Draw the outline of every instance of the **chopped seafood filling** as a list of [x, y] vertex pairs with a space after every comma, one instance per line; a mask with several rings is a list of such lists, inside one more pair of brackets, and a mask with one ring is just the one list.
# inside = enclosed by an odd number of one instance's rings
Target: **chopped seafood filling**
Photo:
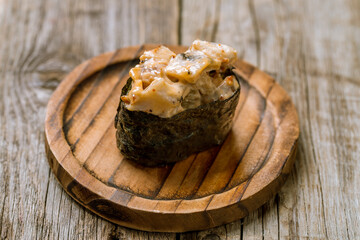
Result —
[[236, 51], [232, 48], [226, 45], [208, 42], [199, 40], [195, 40], [187, 51], [177, 55], [169, 49], [163, 46], [145, 52], [140, 58], [140, 63], [130, 70], [130, 76], [133, 80], [131, 89], [127, 95], [120, 97], [129, 111], [141, 111], [153, 114], [163, 118], [168, 118], [187, 109], [194, 108], [211, 101], [224, 100], [232, 96], [239, 87], [238, 83], [234, 76], [229, 72], [230, 66], [237, 58]]

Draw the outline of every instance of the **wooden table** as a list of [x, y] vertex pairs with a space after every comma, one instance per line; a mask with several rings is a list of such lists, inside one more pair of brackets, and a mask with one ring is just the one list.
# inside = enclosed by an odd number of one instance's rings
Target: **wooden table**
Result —
[[[301, 1], [265, 0], [238, 1], [234, 0], [193, 1], [189, 0], [124, 1], [108, 0], [104, 1], [36, 0], [32, 1], [0, 0], [0, 239], [269, 239], [360, 239], [360, 233], [360, 14], [360, 0]], [[90, 57], [125, 46], [147, 43], [159, 43], [188, 45], [196, 38], [224, 43], [236, 48], [240, 57], [272, 75], [290, 94], [298, 110], [301, 130], [297, 159], [293, 170], [282, 190], [268, 203], [244, 219], [222, 226], [204, 231], [179, 234], [141, 232], [114, 225], [83, 208], [67, 195], [56, 180], [48, 165], [44, 149], [44, 120], [47, 101], [63, 77], [77, 65]]]

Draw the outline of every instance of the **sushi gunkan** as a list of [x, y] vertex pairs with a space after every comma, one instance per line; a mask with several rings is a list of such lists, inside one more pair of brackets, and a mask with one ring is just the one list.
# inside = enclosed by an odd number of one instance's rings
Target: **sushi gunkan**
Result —
[[177, 55], [166, 47], [162, 46], [146, 52], [140, 57], [140, 62], [129, 71], [130, 77], [122, 91], [115, 121], [117, 145], [123, 155], [128, 159], [147, 166], [153, 166], [175, 162], [185, 159], [192, 154], [220, 144], [224, 141], [232, 125], [232, 119], [238, 102], [240, 91], [239, 77], [232, 70], [232, 64], [237, 58], [236, 51], [229, 46], [199, 40], [195, 40], [187, 51]]

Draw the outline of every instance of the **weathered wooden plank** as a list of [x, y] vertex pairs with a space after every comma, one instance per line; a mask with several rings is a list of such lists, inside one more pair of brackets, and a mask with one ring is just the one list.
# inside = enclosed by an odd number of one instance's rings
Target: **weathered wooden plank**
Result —
[[[255, 37], [251, 20], [248, 2], [244, 1], [229, 0], [223, 1], [208, 1], [206, 0], [200, 1], [182, 0], [181, 31], [181, 43], [188, 46], [194, 39], [198, 38], [204, 40], [223, 43], [236, 48], [239, 57], [244, 58], [251, 63], [257, 65], [256, 60], [256, 47], [253, 40]], [[209, 230], [196, 233], [186, 233], [181, 235], [181, 239], [239, 239], [242, 235], [242, 219], [232, 223]]]
[[221, 0], [199, 1], [182, 0], [181, 3], [181, 19], [180, 17], [181, 24], [179, 29], [181, 38], [181, 44], [188, 46], [196, 39], [200, 39], [210, 41], [215, 41], [218, 26], [220, 10]]
[[[221, 14], [216, 42], [226, 42], [230, 45], [236, 47], [238, 51], [239, 57], [261, 68], [262, 66], [262, 57], [261, 52], [262, 48], [260, 36], [260, 24], [257, 15], [256, 2], [249, 0], [251, 1], [226, 1], [222, 2]], [[274, 209], [274, 202], [273, 200], [258, 210], [249, 214], [249, 216], [244, 219], [237, 222], [238, 227], [235, 229], [235, 233], [240, 230], [240, 235], [242, 239], [273, 239], [277, 238], [277, 219], [276, 206]], [[232, 232], [228, 232], [228, 239], [234, 239], [231, 237]], [[267, 18], [271, 17], [268, 13], [264, 14]], [[263, 6], [263, 2], [261, 5], [264, 8], [268, 8], [268, 6]]]
[[0, 239], [102, 239], [135, 238], [174, 239], [176, 234], [163, 234], [143, 233], [116, 226], [100, 218], [86, 210], [72, 200], [62, 189], [49, 169], [43, 146], [43, 125], [46, 104], [53, 91], [65, 74], [85, 59], [127, 45], [133, 45], [149, 42], [176, 44], [178, 40], [177, 35], [177, 22], [178, 6], [177, 1], [119, 1], [112, 0], [104, 1], [39, 1], [27, 2], [6, 0], [0, 2], [0, 39], [2, 43], [0, 47], [0, 189]]
[[[356, 160], [359, 153], [358, 145], [359, 119], [355, 106], [359, 103], [359, 84], [356, 77], [359, 73], [359, 4], [354, 1], [328, 1], [324, 3], [309, 1], [305, 3], [293, 1], [289, 2], [281, 1], [253, 0], [245, 1], [220, 1], [220, 14], [205, 15], [213, 8], [202, 2], [196, 2], [198, 6], [205, 6], [195, 15], [191, 15], [191, 11], [185, 8], [187, 19], [182, 21], [183, 31], [189, 31], [208, 40], [213, 40], [226, 43], [237, 48], [241, 56], [246, 60], [256, 64], [274, 76], [289, 92], [298, 108], [302, 131], [298, 156], [295, 168], [285, 186], [276, 198], [245, 219], [241, 236], [245, 239], [275, 239], [309, 238], [351, 239], [358, 237], [359, 229], [355, 225], [359, 223], [359, 217], [349, 209], [359, 210], [359, 205], [352, 197], [358, 198], [359, 191], [355, 189], [359, 182], [353, 169], [359, 167]], [[212, 16], [210, 20], [218, 24], [216, 38], [209, 37], [207, 28], [202, 28], [202, 16]], [[198, 22], [196, 26], [185, 23]]]
[[[304, 5], [305, 13], [308, 17], [305, 21], [309, 24], [309, 28], [303, 29], [307, 38], [303, 46], [303, 55], [304, 71], [307, 76], [305, 83], [307, 84], [307, 106], [310, 112], [309, 116], [309, 127], [311, 140], [314, 146], [312, 152], [317, 168], [317, 172], [320, 185], [322, 212], [324, 220], [325, 234], [328, 238], [350, 239], [359, 238], [359, 223], [358, 215], [352, 215], [359, 211], [359, 202], [352, 199], [359, 199], [360, 195], [358, 189], [360, 178], [353, 177], [355, 173], [350, 169], [359, 169], [360, 165], [357, 157], [360, 153], [358, 137], [360, 129], [360, 117], [357, 113], [358, 109], [353, 102], [353, 98], [359, 97], [360, 88], [358, 75], [360, 67], [359, 58], [360, 33], [358, 17], [359, 8], [354, 5], [354, 1], [340, 2], [328, 2], [321, 4], [309, 1]], [[316, 13], [311, 9], [322, 8], [322, 12]], [[325, 13], [332, 8], [332, 14]], [[352, 214], [347, 208], [353, 209]], [[346, 138], [342, 137], [346, 133]], [[350, 78], [351, 83], [347, 82]]]
[[[351, 239], [357, 236], [358, 228], [354, 226], [358, 221], [346, 208], [359, 209], [358, 203], [351, 201], [348, 195], [344, 195], [344, 190], [341, 182], [348, 184], [358, 198], [358, 191], [352, 188], [358, 185], [358, 181], [347, 176], [338, 177], [339, 171], [338, 167], [349, 164], [354, 167], [355, 155], [347, 157], [345, 163], [342, 157], [337, 157], [335, 149], [339, 148], [339, 139], [335, 134], [343, 133], [345, 128], [354, 133], [358, 129], [359, 119], [356, 114], [343, 113], [342, 118], [349, 119], [347, 125], [339, 125], [345, 121], [335, 123], [330, 121], [340, 113], [339, 109], [347, 109], [353, 107], [344, 100], [349, 96], [354, 97], [359, 90], [356, 85], [348, 88], [343, 85], [333, 84], [340, 81], [332, 78], [333, 72], [340, 71], [342, 76], [347, 74], [351, 80], [356, 77], [357, 62], [353, 59], [358, 59], [359, 51], [355, 46], [359, 45], [358, 30], [349, 34], [355, 28], [351, 27], [352, 14], [346, 5], [337, 1], [328, 1], [324, 3], [318, 3], [311, 1], [302, 4], [294, 2], [283, 2], [255, 1], [254, 7], [260, 28], [261, 52], [261, 64], [263, 69], [277, 74], [281, 83], [291, 94], [299, 111], [302, 132], [298, 160], [291, 178], [295, 182], [289, 181], [279, 195], [279, 238], [310, 238]], [[352, 144], [356, 142], [356, 138], [349, 142], [344, 139], [343, 144], [347, 144], [347, 149], [351, 146], [357, 156], [360, 151]], [[280, 46], [272, 45], [278, 38]], [[349, 201], [346, 207], [344, 205], [345, 198]], [[267, 229], [263, 229], [265, 239]], [[328, 14], [330, 9], [337, 9]], [[350, 42], [352, 47], [345, 47]], [[335, 111], [334, 106], [341, 106]]]
[[[305, 1], [276, 1], [260, 0], [238, 1], [223, 0], [213, 1], [129, 1], [15, 1], [5, 0], [0, 3], [0, 118], [0, 239], [36, 238], [87, 239], [175, 238], [174, 234], [156, 234], [141, 232], [115, 226], [83, 209], [63, 191], [48, 168], [43, 147], [43, 122], [47, 100], [62, 77], [81, 61], [100, 53], [124, 46], [146, 42], [181, 43], [185, 45], [197, 38], [222, 42], [235, 47], [244, 59], [271, 73], [291, 95], [298, 109], [301, 126], [301, 136], [296, 164], [287, 182], [275, 199], [242, 221], [238, 221], [209, 231], [179, 235], [180, 239], [204, 238], [251, 239], [292, 239], [296, 238], [335, 239], [356, 239], [360, 237], [359, 201], [360, 197], [359, 158], [360, 116], [358, 112], [359, 105], [360, 45], [360, 4], [357, 0]], [[178, 21], [180, 6], [182, 10], [181, 22]], [[178, 39], [178, 25], [181, 35]]]

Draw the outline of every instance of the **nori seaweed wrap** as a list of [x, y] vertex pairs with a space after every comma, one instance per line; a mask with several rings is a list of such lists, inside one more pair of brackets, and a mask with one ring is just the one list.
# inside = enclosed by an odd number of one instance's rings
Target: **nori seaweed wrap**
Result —
[[132, 89], [133, 78], [129, 78], [122, 90], [120, 101], [115, 120], [117, 145], [123, 155], [128, 159], [146, 166], [152, 166], [168, 164], [182, 160], [194, 153], [202, 151], [214, 146], [221, 144], [225, 139], [232, 126], [232, 121], [239, 98], [240, 92], [240, 77], [236, 74], [229, 67], [223, 72], [221, 72], [221, 77], [225, 78], [229, 76], [236, 81], [237, 86], [232, 95], [224, 99], [221, 97], [214, 101], [210, 101], [203, 103], [196, 107], [185, 109], [168, 117], [159, 116], [149, 112], [128, 109], [126, 97]]

